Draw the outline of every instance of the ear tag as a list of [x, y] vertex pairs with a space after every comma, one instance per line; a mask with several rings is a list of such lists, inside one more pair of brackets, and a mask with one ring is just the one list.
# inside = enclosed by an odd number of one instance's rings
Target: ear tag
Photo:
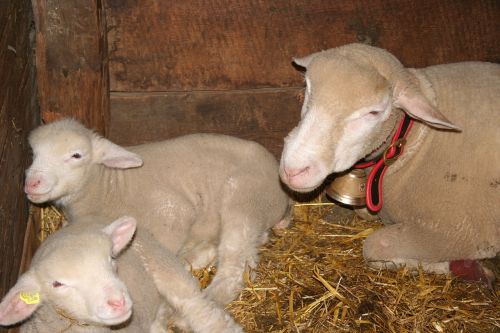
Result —
[[21, 292], [19, 296], [20, 298], [25, 304], [30, 305], [36, 304], [40, 303], [40, 293], [37, 291], [33, 292]]

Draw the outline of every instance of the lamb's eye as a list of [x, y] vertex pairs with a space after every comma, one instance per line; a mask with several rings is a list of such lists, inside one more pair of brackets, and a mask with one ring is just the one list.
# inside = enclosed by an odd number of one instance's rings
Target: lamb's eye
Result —
[[83, 156], [79, 153], [74, 153], [71, 157], [75, 159], [79, 159]]
[[64, 286], [64, 284], [58, 281], [54, 281], [52, 284], [52, 285], [54, 288], [58, 288]]
[[368, 113], [371, 115], [376, 116], [380, 114], [382, 112], [380, 111], [373, 110]]

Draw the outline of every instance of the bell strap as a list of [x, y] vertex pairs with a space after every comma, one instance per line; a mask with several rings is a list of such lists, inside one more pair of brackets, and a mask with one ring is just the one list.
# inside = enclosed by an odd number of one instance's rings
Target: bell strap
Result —
[[355, 167], [361, 169], [373, 166], [373, 167], [368, 177], [366, 187], [366, 204], [368, 209], [373, 212], [378, 212], [382, 207], [382, 183], [385, 172], [387, 168], [394, 163], [403, 152], [406, 142], [406, 138], [412, 126], [414, 121], [412, 118], [405, 114], [404, 118], [402, 119], [396, 132], [394, 135], [388, 148], [386, 148], [381, 158], [376, 162], [366, 162], [354, 165]]

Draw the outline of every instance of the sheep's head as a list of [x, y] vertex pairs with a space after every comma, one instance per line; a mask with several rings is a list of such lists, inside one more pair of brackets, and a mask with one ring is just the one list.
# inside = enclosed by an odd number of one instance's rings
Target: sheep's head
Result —
[[307, 192], [317, 188], [329, 174], [341, 172], [350, 168], [359, 160], [372, 154], [388, 140], [401, 114], [401, 109], [413, 117], [424, 121], [435, 127], [456, 129], [457, 128], [443, 117], [426, 99], [417, 87], [415, 77], [390, 54], [383, 50], [360, 44], [353, 44], [313, 54], [307, 57], [295, 60], [295, 63], [305, 68], [306, 93], [301, 113], [301, 120], [297, 127], [290, 132], [286, 139], [280, 165], [280, 175], [285, 184], [296, 191]]
[[65, 199], [78, 192], [87, 181], [92, 167], [99, 164], [114, 168], [129, 168], [141, 166], [143, 161], [139, 156], [128, 151], [99, 136], [76, 121], [71, 119], [63, 119], [37, 128], [30, 135], [29, 140], [33, 153], [33, 163], [26, 172], [25, 191], [29, 200], [35, 203], [40, 203], [50, 201], [65, 201]]
[[[109, 325], [116, 325], [128, 320], [132, 312], [132, 303], [126, 287], [116, 274], [116, 270], [113, 258], [129, 243], [135, 231], [136, 221], [129, 217], [122, 217], [104, 228], [86, 229], [71, 225], [52, 235], [41, 245], [34, 258], [30, 269], [22, 275], [14, 287], [9, 291], [0, 304], [0, 325], [10, 325], [26, 319], [40, 306], [51, 306], [58, 312], [82, 322], [92, 324]], [[71, 228], [81, 228], [75, 231]]]

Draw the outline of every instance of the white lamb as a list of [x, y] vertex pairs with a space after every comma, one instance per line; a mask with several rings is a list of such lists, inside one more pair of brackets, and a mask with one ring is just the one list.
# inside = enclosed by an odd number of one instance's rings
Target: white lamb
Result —
[[204, 293], [221, 305], [225, 305], [234, 299], [243, 285], [242, 275], [247, 265], [255, 266], [258, 260], [258, 248], [266, 239], [268, 229], [276, 225], [286, 226], [289, 203], [289, 198], [283, 190], [279, 178], [277, 161], [270, 153], [257, 143], [223, 135], [199, 134], [185, 136], [166, 141], [123, 148], [98, 135], [74, 120], [65, 119], [38, 127], [31, 134], [29, 140], [34, 156], [34, 161], [26, 173], [25, 193], [33, 203], [54, 202], [62, 208], [69, 220], [76, 220], [87, 215], [101, 216], [107, 220], [113, 220], [122, 215], [134, 216], [139, 222], [141, 229], [148, 230], [164, 247], [196, 268], [202, 267], [217, 259], [218, 272]]
[[[168, 277], [171, 284], [166, 297], [193, 328], [196, 332], [242, 332], [230, 316], [202, 295], [196, 282], [178, 262], [176, 258], [170, 255], [146, 233], [139, 232], [132, 247], [125, 250], [118, 260], [118, 277], [114, 258], [125, 248], [132, 238], [136, 229], [136, 220], [130, 217], [122, 217], [105, 227], [93, 218], [81, 223], [73, 223], [52, 235], [39, 248], [28, 271], [22, 275], [16, 284], [8, 293], [0, 304], [0, 325], [11, 325], [29, 318], [21, 327], [21, 333], [88, 332], [96, 333], [113, 331], [122, 332], [166, 332], [166, 325], [159, 309], [161, 299], [155, 285], [156, 271], [160, 271]], [[155, 252], [147, 270], [143, 267], [142, 253], [148, 246]]]

